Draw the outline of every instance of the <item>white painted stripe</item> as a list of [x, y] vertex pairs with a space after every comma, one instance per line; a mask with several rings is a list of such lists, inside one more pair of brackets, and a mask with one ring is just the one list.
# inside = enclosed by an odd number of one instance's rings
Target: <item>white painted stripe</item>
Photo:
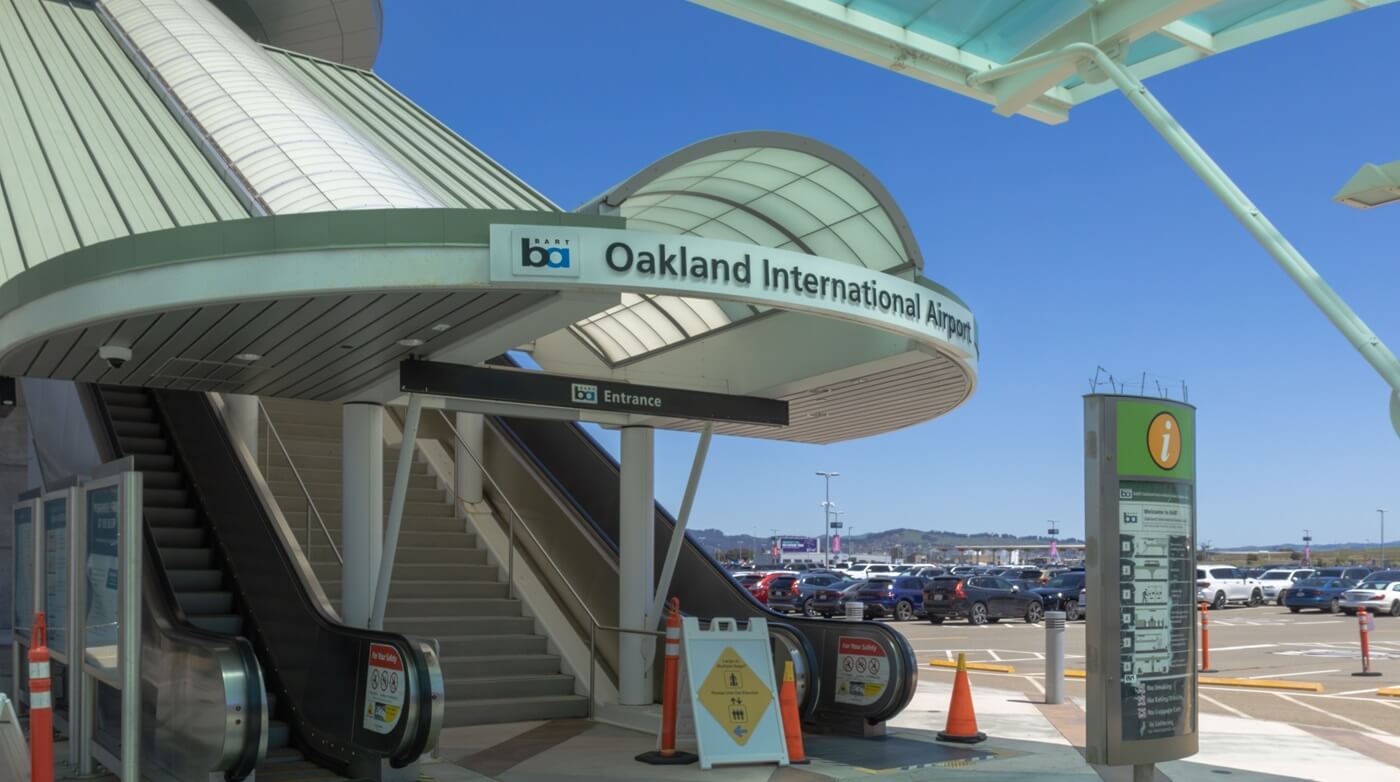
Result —
[[1383, 732], [1377, 730], [1374, 726], [1337, 714], [1331, 711], [1314, 706], [1282, 693], [1272, 693], [1278, 697], [1308, 709], [1331, 717], [1338, 720], [1355, 726], [1368, 733]]
[[1254, 649], [1271, 648], [1279, 645], [1270, 643], [1268, 644], [1260, 644], [1244, 645], [1224, 647], [1217, 647], [1211, 646], [1210, 651], [1212, 654], [1217, 652]]
[[1047, 691], [1037, 678], [1028, 675], [1023, 677], [1029, 682], [1038, 690], [1043, 694]]
[[46, 679], [50, 678], [50, 666], [48, 662], [29, 662], [29, 679]]
[[1254, 719], [1242, 711], [1226, 704], [1205, 694], [1198, 692], [1198, 697], [1202, 700], [1218, 707], [1237, 716], [1249, 719]]
[[1245, 677], [1249, 679], [1277, 679], [1312, 675], [1316, 675], [1339, 672], [1341, 669], [1328, 669], [1324, 670], [1310, 671], [1262, 675]]
[[1343, 696], [1363, 694], [1375, 694], [1377, 687], [1371, 687], [1371, 688], [1333, 693], [1334, 696]]
[[988, 649], [987, 652], [993, 659], [995, 661], [1001, 661], [1002, 659], [1000, 655], [994, 650]]
[[31, 693], [30, 700], [30, 709], [50, 709], [52, 706], [52, 693], [47, 692], [39, 692]]

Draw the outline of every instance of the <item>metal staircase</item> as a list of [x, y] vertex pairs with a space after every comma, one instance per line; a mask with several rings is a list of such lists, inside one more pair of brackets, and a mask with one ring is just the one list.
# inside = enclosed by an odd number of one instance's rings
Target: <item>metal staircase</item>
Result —
[[[575, 693], [575, 677], [561, 672], [560, 658], [548, 651], [546, 638], [535, 631], [534, 620], [523, 614], [522, 607], [463, 520], [456, 516], [451, 492], [443, 489], [419, 456], [412, 469], [384, 629], [438, 640], [447, 697], [446, 726], [587, 716], [588, 698]], [[265, 399], [264, 405], [273, 429], [260, 431], [258, 460], [282, 512], [297, 535], [327, 596], [338, 606], [341, 592], [341, 564], [332, 544], [339, 545], [341, 528], [341, 411], [338, 405], [292, 400]], [[385, 501], [390, 498], [398, 448], [385, 452]]]

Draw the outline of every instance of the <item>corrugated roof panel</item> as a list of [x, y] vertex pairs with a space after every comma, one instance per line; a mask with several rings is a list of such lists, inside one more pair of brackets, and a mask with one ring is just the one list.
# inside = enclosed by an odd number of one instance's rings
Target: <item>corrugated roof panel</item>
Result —
[[88, 244], [143, 232], [249, 215], [102, 23], [92, 5], [61, 0], [0, 0], [0, 146], [0, 272], [4, 280], [53, 256]]
[[451, 207], [526, 209], [556, 211], [559, 207], [403, 96], [374, 73], [284, 50], [267, 47], [273, 60], [407, 169]]

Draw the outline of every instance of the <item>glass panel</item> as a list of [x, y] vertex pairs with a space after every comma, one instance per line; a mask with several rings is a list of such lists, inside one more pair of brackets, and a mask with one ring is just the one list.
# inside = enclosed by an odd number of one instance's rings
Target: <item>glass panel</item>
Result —
[[85, 498], [87, 521], [87, 553], [85, 566], [86, 601], [87, 609], [85, 618], [87, 653], [93, 663], [100, 667], [116, 672], [118, 633], [119, 588], [118, 553], [119, 519], [121, 511], [119, 487], [114, 485], [87, 490]]
[[45, 584], [44, 607], [48, 631], [48, 646], [55, 652], [66, 655], [67, 650], [68, 560], [68, 524], [69, 512], [67, 495], [61, 498], [45, 500], [43, 504], [45, 539]]
[[15, 540], [14, 555], [15, 559], [14, 580], [14, 617], [13, 626], [16, 631], [23, 630], [27, 634], [32, 625], [34, 604], [33, 586], [34, 570], [34, 553], [33, 538], [34, 509], [32, 503], [14, 507], [14, 530]]

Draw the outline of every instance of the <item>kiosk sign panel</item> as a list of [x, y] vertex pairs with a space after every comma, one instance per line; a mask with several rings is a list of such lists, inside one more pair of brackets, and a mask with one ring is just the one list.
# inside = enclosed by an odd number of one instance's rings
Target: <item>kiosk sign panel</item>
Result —
[[35, 504], [32, 500], [16, 504], [13, 508], [14, 561], [13, 578], [13, 604], [14, 608], [13, 629], [27, 639], [32, 624], [35, 610], [34, 590], [35, 574]]
[[65, 490], [59, 493], [45, 497], [42, 504], [44, 527], [44, 598], [43, 603], [48, 629], [48, 646], [62, 660], [66, 660], [67, 644], [67, 617], [69, 576], [68, 571], [68, 540], [71, 491]]
[[1090, 602], [1088, 657], [1088, 718], [1087, 755], [1090, 762], [1114, 765], [1139, 765], [1186, 757], [1197, 752], [1195, 656], [1195, 538], [1194, 407], [1181, 403], [1137, 397], [1091, 395], [1085, 398], [1086, 523]]

